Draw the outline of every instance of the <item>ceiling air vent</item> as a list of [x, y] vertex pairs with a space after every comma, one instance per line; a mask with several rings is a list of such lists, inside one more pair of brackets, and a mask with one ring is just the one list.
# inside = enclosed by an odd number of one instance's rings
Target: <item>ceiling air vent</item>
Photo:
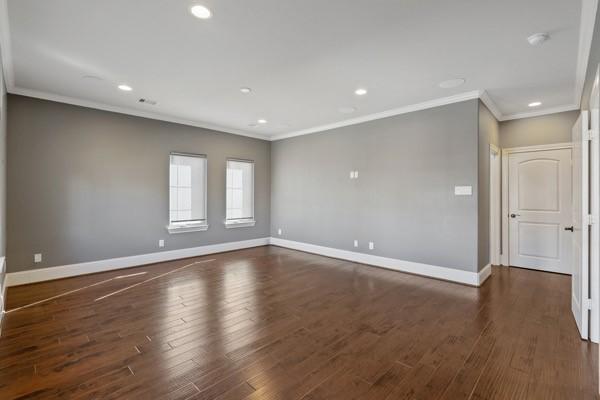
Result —
[[158, 103], [154, 100], [142, 98], [141, 97], [138, 101], [141, 103], [152, 105], [156, 105]]

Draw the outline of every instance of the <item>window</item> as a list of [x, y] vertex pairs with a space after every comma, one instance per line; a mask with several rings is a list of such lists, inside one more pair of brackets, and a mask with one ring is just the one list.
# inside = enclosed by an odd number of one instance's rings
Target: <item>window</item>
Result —
[[226, 183], [226, 227], [235, 227], [254, 226], [254, 162], [250, 161], [236, 160], [227, 160]]
[[174, 233], [206, 230], [208, 227], [206, 213], [206, 184], [207, 162], [206, 157], [202, 155], [190, 155], [174, 153], [170, 154], [169, 207], [169, 226], [167, 227], [170, 233]]

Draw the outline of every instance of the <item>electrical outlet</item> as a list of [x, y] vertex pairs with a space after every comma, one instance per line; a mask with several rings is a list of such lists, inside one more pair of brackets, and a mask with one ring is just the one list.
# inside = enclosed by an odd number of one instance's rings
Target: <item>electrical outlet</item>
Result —
[[40, 253], [36, 253], [38, 254], [34, 254], [34, 263], [38, 263], [42, 262], [42, 254]]
[[374, 242], [369, 242], [369, 249], [372, 250], [374, 249]]
[[164, 239], [160, 239], [158, 243], [158, 245], [160, 248], [164, 247], [165, 244]]
[[358, 247], [359, 243], [358, 244], [358, 240], [354, 240], [354, 247]]
[[278, 235], [282, 236], [280, 235], [282, 235], [282, 230], [280, 227], [278, 230]]

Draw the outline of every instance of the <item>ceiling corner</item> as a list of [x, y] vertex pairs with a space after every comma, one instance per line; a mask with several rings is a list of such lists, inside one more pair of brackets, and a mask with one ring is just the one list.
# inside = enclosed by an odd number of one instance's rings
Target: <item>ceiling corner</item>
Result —
[[480, 90], [479, 98], [486, 106], [494, 116], [499, 122], [504, 120], [504, 116], [486, 90]]
[[15, 89], [14, 70], [12, 56], [9, 24], [8, 11], [8, 0], [0, 0], [0, 53], [2, 61], [2, 68], [7, 91], [11, 92]]
[[598, 6], [598, 0], [582, 0], [581, 18], [576, 71], [575, 84], [574, 103], [578, 108], [580, 105], [584, 87], [594, 31]]

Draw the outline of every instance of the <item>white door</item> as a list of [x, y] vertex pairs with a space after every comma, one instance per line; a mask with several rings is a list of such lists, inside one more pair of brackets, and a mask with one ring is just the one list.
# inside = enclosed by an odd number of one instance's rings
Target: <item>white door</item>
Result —
[[509, 159], [509, 265], [559, 273], [570, 274], [572, 239], [571, 231], [564, 230], [572, 228], [571, 148], [564, 149], [511, 153]]
[[589, 273], [588, 254], [589, 227], [587, 219], [589, 212], [588, 208], [589, 194], [588, 190], [589, 184], [588, 176], [589, 166], [589, 145], [586, 136], [588, 129], [588, 116], [587, 111], [583, 111], [572, 129], [573, 155], [573, 166], [572, 170], [573, 182], [573, 224], [574, 230], [572, 234], [573, 251], [572, 276], [572, 310], [582, 338], [588, 339], [589, 316], [587, 301], [589, 297]]

